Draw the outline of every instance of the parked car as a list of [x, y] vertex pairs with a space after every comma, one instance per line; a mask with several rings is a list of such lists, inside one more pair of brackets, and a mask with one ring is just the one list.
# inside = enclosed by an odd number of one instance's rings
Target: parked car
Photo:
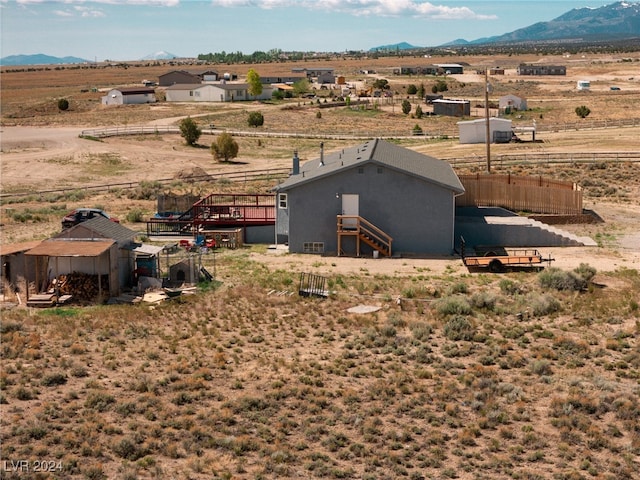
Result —
[[108, 219], [119, 224], [119, 220], [116, 218], [111, 216], [102, 210], [95, 208], [79, 208], [72, 211], [65, 216], [62, 220], [62, 228], [65, 229], [73, 226], [98, 216]]

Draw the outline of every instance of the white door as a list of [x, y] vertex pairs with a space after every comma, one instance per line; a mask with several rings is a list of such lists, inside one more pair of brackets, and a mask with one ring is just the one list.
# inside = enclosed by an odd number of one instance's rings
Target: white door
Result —
[[[359, 194], [342, 194], [342, 215], [348, 215], [359, 216]], [[357, 219], [353, 218], [354, 219], [343, 219], [343, 228], [357, 228]]]

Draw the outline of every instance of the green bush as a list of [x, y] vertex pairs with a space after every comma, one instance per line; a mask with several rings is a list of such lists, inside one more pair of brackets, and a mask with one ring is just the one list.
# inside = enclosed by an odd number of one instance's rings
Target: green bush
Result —
[[435, 308], [438, 313], [442, 315], [469, 315], [472, 311], [471, 306], [465, 297], [461, 296], [448, 296], [450, 297], [445, 297], [439, 300], [435, 303]]
[[554, 267], [546, 270], [538, 274], [538, 280], [541, 287], [547, 289], [574, 291], [580, 291], [585, 289], [588, 283], [588, 281], [573, 272], [567, 272]]
[[447, 322], [444, 327], [444, 333], [447, 338], [452, 341], [459, 340], [472, 340], [476, 332], [476, 330], [468, 318], [461, 315], [456, 315]]
[[141, 209], [134, 208], [127, 213], [126, 217], [126, 221], [130, 223], [138, 223], [143, 221], [144, 217], [144, 213]]
[[264, 117], [262, 113], [256, 111], [249, 113], [248, 119], [247, 121], [249, 126], [255, 127], [262, 126], [264, 123]]
[[527, 297], [526, 302], [534, 316], [538, 317], [545, 316], [560, 310], [561, 306], [559, 301], [551, 295], [542, 295], [532, 294]]
[[68, 110], [69, 106], [69, 103], [67, 99], [62, 98], [58, 100], [57, 105], [59, 110], [64, 111]]

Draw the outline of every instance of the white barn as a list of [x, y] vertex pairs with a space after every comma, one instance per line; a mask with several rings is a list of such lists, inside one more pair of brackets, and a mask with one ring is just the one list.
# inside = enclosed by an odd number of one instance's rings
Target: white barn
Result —
[[140, 104], [155, 103], [156, 101], [155, 92], [153, 88], [145, 87], [128, 87], [126, 88], [121, 88], [111, 89], [106, 95], [102, 97], [102, 105], [108, 105]]
[[274, 88], [267, 85], [263, 85], [263, 90], [260, 96], [251, 96], [248, 91], [249, 87], [248, 83], [224, 83], [193, 84], [178, 84], [172, 85], [166, 88], [166, 101], [171, 102], [223, 102], [271, 99]]
[[502, 112], [509, 110], [513, 111], [514, 110], [522, 111], [527, 110], [527, 102], [526, 98], [520, 97], [512, 94], [508, 94], [499, 98], [499, 110]]
[[[462, 121], [457, 123], [459, 127], [459, 142], [463, 144], [486, 143], [486, 120], [485, 118], [468, 121]], [[500, 143], [510, 141], [513, 133], [511, 120], [493, 117], [489, 119], [491, 143]]]

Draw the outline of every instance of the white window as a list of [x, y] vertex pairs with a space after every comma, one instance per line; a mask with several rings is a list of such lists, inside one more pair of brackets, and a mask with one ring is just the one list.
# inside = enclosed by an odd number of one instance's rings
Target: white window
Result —
[[278, 196], [278, 208], [283, 209], [287, 209], [288, 207], [288, 194], [284, 193], [279, 193]]
[[303, 245], [303, 253], [324, 253], [324, 242], [304, 242]]

